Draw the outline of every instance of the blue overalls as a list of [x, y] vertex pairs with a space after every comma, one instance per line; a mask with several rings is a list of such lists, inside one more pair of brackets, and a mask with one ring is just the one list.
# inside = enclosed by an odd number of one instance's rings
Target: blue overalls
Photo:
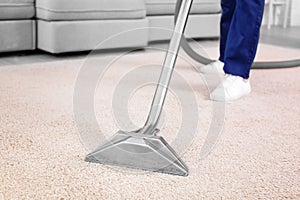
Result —
[[264, 0], [221, 0], [222, 13], [221, 22], [220, 54], [220, 61], [224, 62], [224, 69], [225, 73], [243, 77], [244, 78], [249, 78], [250, 69], [255, 57], [258, 43], [259, 39], [259, 33], [263, 15], [264, 7]]

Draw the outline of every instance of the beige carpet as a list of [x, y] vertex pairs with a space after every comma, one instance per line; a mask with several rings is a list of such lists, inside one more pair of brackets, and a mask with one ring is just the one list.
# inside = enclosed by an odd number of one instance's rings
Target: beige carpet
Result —
[[[73, 94], [75, 79], [84, 60], [67, 60], [63, 61], [13, 66], [0, 67], [0, 199], [222, 199], [259, 199], [300, 199], [300, 83], [300, 68], [271, 70], [253, 70], [251, 76], [253, 93], [239, 101], [227, 104], [223, 130], [215, 147], [209, 155], [201, 158], [200, 153], [210, 125], [212, 104], [208, 99], [208, 91], [202, 77], [185, 62], [180, 60], [176, 70], [188, 80], [197, 98], [199, 113], [199, 123], [192, 145], [183, 153], [182, 158], [190, 168], [190, 174], [187, 178], [163, 174], [122, 169], [83, 162], [88, 150], [81, 142], [73, 115]], [[95, 107], [99, 124], [104, 133], [111, 135], [117, 130], [108, 100], [112, 89], [125, 71], [133, 65], [138, 66], [149, 62], [160, 63], [164, 53], [148, 51], [146, 52], [136, 52], [120, 60], [114, 70], [110, 70], [104, 80], [104, 85], [97, 90]], [[171, 144], [179, 127], [180, 117], [180, 106], [174, 93], [168, 99], [165, 110], [163, 135]], [[148, 86], [133, 95], [129, 108], [130, 116], [135, 124], [141, 124], [145, 118], [153, 90], [153, 86]], [[276, 60], [300, 57], [300, 49], [287, 49], [266, 45], [262, 45], [257, 60]], [[216, 46], [205, 49], [213, 58], [218, 54]], [[100, 66], [105, 57], [98, 58], [96, 56], [93, 63]], [[175, 88], [181, 85], [171, 82]]]

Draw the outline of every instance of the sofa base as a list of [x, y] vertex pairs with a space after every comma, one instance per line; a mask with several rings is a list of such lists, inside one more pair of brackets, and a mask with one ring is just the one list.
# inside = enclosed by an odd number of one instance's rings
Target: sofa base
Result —
[[36, 46], [36, 39], [35, 20], [9, 20], [5, 21], [0, 21], [0, 52], [10, 52], [15, 51], [30, 50], [34, 50]]
[[49, 21], [37, 20], [38, 40], [37, 44], [39, 49], [49, 52], [54, 53], [72, 52], [79, 51], [94, 50], [118, 48], [146, 47], [148, 43], [148, 30], [144, 28], [148, 26], [148, 21], [145, 19], [137, 19], [131, 20], [100, 20], [78, 21]]
[[[219, 20], [220, 22], [220, 14], [203, 14], [199, 15], [190, 15], [185, 33], [186, 38], [210, 38], [219, 37], [220, 33]], [[149, 31], [149, 42], [165, 40], [170, 40], [174, 26], [174, 16], [170, 15], [171, 16], [148, 16], [150, 30]]]

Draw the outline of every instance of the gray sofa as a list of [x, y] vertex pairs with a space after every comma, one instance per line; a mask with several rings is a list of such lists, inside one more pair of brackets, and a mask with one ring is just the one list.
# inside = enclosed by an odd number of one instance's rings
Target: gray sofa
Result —
[[[204, 38], [219, 37], [219, 23], [221, 10], [220, 5], [220, 0], [194, 0], [190, 15], [189, 20], [187, 25], [186, 36], [192, 38]], [[176, 2], [176, 0], [146, 0], [146, 4], [147, 18], [150, 28], [149, 33], [149, 41], [168, 40], [171, 36], [171, 31], [174, 27], [174, 17]], [[167, 29], [165, 31], [162, 29]]]
[[[142, 48], [148, 45], [150, 42], [170, 39], [176, 0], [84, 0], [35, 0], [35, 6], [33, 0], [0, 0], [0, 40], [1, 44], [0, 51], [5, 51], [28, 50], [36, 48], [53, 53], [59, 53], [100, 49], [124, 48], [137, 47]], [[195, 38], [203, 38], [218, 37], [219, 33], [220, 5], [220, 0], [194, 0], [194, 2], [187, 28], [187, 36]], [[37, 43], [35, 47], [35, 39], [37, 39]], [[9, 7], [10, 3], [14, 7]], [[108, 38], [110, 42], [105, 42]]]
[[36, 31], [35, 18], [34, 20], [35, 13], [34, 0], [0, 0], [0, 52], [4, 52], [26, 50], [32, 50], [36, 48]]

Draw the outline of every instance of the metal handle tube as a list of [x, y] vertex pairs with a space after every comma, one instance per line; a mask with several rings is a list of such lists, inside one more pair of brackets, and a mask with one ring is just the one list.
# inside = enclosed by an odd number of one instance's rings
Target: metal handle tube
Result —
[[155, 134], [155, 129], [159, 121], [162, 111], [165, 100], [170, 82], [175, 66], [177, 58], [177, 55], [179, 51], [181, 40], [183, 34], [187, 23], [188, 17], [192, 4], [193, 0], [184, 0], [181, 5], [178, 17], [177, 23], [175, 24], [175, 28], [172, 34], [171, 40], [168, 48], [159, 80], [151, 107], [147, 120], [141, 132], [145, 134]]

